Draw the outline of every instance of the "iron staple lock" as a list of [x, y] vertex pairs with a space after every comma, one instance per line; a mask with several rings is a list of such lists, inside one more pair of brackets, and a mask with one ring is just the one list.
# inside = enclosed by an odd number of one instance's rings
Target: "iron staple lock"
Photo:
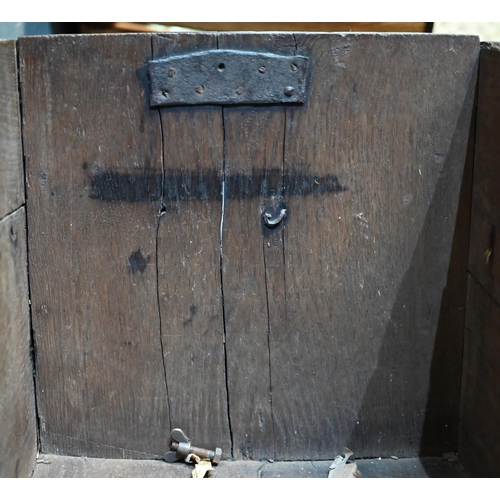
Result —
[[150, 88], [150, 106], [196, 105], [236, 105], [259, 104], [303, 104], [306, 97], [306, 78], [309, 58], [302, 56], [285, 56], [280, 54], [229, 50], [211, 50], [149, 61], [148, 69]]

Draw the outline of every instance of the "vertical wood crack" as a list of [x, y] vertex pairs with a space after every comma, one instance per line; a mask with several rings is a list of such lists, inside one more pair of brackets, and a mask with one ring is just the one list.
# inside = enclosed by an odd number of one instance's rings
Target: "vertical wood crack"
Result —
[[223, 134], [223, 153], [222, 176], [222, 184], [221, 191], [222, 201], [220, 229], [220, 262], [221, 298], [222, 310], [223, 332], [223, 344], [225, 368], [225, 377], [226, 395], [228, 422], [231, 445], [231, 457], [233, 457], [234, 444], [232, 427], [231, 423], [230, 404], [228, 373], [228, 364], [227, 345], [226, 338], [227, 334], [226, 329], [226, 321], [224, 297], [223, 268], [223, 233], [224, 223], [225, 201], [225, 188], [226, 166], [226, 145], [225, 122], [224, 116], [225, 112], [225, 108], [221, 106]]
[[[156, 284], [157, 300], [159, 323], [159, 333], [161, 353], [162, 363], [164, 375], [164, 379], [168, 412], [169, 427], [172, 428], [171, 407], [169, 395], [167, 374], [165, 357], [165, 353], [162, 336], [162, 327], [161, 308], [159, 284], [159, 233], [162, 215], [165, 213], [164, 199], [165, 171], [165, 156], [164, 131], [162, 117], [160, 109], [158, 109], [158, 114], [160, 127], [161, 141], [162, 182], [161, 183], [161, 188], [159, 210], [157, 217], [155, 257], [156, 277]], [[151, 46], [152, 58], [154, 58], [154, 50], [153, 45], [154, 35], [151, 38]]]
[[17, 78], [19, 105], [19, 124], [21, 148], [24, 189], [24, 204], [20, 206], [25, 206], [26, 244], [26, 277], [27, 281], [29, 321], [30, 343], [29, 348], [32, 367], [34, 402], [36, 429], [36, 445], [38, 454], [42, 452], [41, 445], [39, 408], [37, 394], [37, 350], [35, 332], [33, 329], [32, 314], [32, 300], [29, 260], [29, 233], [28, 210], [28, 190], [27, 171], [25, 153], [23, 123], [24, 125], [23, 92], [21, 77], [21, 61], [19, 47], [19, 43], [16, 41], [15, 53], [17, 68]]
[[262, 241], [263, 247], [264, 271], [266, 304], [267, 322], [268, 357], [269, 383], [269, 398], [271, 418], [272, 428], [273, 454], [273, 459], [275, 458], [274, 447], [274, 416], [273, 412], [272, 389], [273, 389], [272, 382], [272, 372], [271, 349], [271, 338], [270, 314], [269, 301], [268, 278], [268, 270], [266, 258], [266, 241], [264, 237]]
[[[221, 106], [222, 119], [223, 145], [222, 179], [221, 194], [222, 201], [221, 204], [220, 240], [220, 276], [221, 298], [222, 311], [223, 331], [223, 341], [225, 372], [225, 378], [226, 396], [228, 423], [231, 445], [231, 457], [234, 458], [234, 441], [231, 421], [229, 388], [228, 371], [228, 361], [226, 337], [227, 335], [224, 296], [223, 269], [223, 235], [224, 223], [225, 201], [226, 160], [226, 141], [225, 118], [225, 110], [224, 106]], [[219, 49], [219, 37], [217, 34], [217, 49]]]

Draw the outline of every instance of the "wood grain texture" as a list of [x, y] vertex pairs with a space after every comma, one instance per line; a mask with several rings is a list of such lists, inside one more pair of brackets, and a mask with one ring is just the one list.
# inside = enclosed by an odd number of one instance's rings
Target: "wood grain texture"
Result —
[[313, 67], [307, 106], [292, 108], [287, 124], [285, 142], [285, 193], [291, 192], [295, 178], [337, 176], [344, 192], [287, 197], [289, 212], [284, 234], [284, 255], [285, 309], [280, 318], [282, 327], [271, 336], [271, 355], [275, 459], [324, 458], [348, 445], [362, 456], [414, 456], [419, 451], [430, 381], [430, 368], [443, 290], [445, 288], [471, 114], [478, 52], [478, 39], [466, 37], [371, 36], [367, 35], [317, 36], [296, 34], [297, 52], [311, 55]]
[[160, 120], [156, 111], [149, 109], [146, 65], [151, 56], [151, 39], [146, 35], [83, 37], [72, 36], [23, 38], [19, 40], [25, 150], [28, 188], [28, 215], [33, 325], [38, 354], [36, 363], [41, 442], [42, 452], [115, 458], [150, 458], [164, 455], [168, 445], [170, 423], [165, 378], [163, 369], [157, 292], [156, 237], [160, 201], [162, 164]]
[[[269, 342], [271, 331], [278, 327], [279, 309], [283, 303], [284, 283], [280, 280], [283, 276], [283, 227], [270, 231], [263, 224], [262, 215], [263, 211], [279, 212], [283, 199], [283, 164], [285, 117], [285, 107], [279, 106], [246, 107], [224, 108], [225, 152], [225, 191], [224, 224], [222, 239], [224, 294], [228, 357], [228, 384], [230, 396], [230, 407], [235, 459], [262, 459], [274, 457], [270, 352]], [[246, 49], [266, 51], [293, 56], [295, 49], [295, 40], [291, 34], [257, 36], [253, 37], [235, 34], [220, 34], [218, 46], [222, 49]]]
[[500, 129], [500, 92], [497, 85], [500, 74], [500, 44], [481, 44], [480, 67], [478, 85], [478, 94], [470, 239], [468, 293], [461, 400], [459, 444], [459, 451], [467, 471], [474, 477], [498, 477], [500, 473], [500, 436], [498, 430], [498, 421], [500, 394], [500, 338], [498, 333], [500, 329], [500, 259], [497, 253], [500, 204], [498, 193], [500, 188], [500, 178], [498, 166]]
[[478, 88], [477, 124], [474, 171], [473, 200], [471, 222], [471, 242], [470, 247], [469, 270], [479, 281], [498, 303], [500, 303], [500, 252], [498, 248], [500, 233], [500, 174], [499, 162], [500, 154], [500, 89], [498, 83], [500, 76], [500, 44], [482, 44]]
[[[359, 456], [416, 456], [425, 435], [438, 438], [437, 450], [456, 442], [459, 359], [442, 351], [458, 352], [462, 334], [440, 326], [440, 320], [464, 302], [459, 294], [448, 297], [451, 252], [473, 103], [479, 49], [478, 38], [448, 36], [279, 34], [174, 34], [163, 36], [62, 37], [20, 40], [27, 173], [34, 327], [37, 342], [42, 452], [117, 458], [149, 458], [165, 453], [170, 427], [182, 427], [198, 446], [222, 446], [226, 458], [294, 460], [330, 459], [348, 446]], [[149, 109], [145, 64], [149, 58], [217, 47], [271, 50], [310, 56], [309, 97], [304, 106], [223, 108], [207, 107]], [[262, 226], [262, 211], [276, 212], [281, 207], [288, 209], [284, 222], [272, 230]], [[439, 358], [451, 363], [448, 371], [431, 369]], [[431, 397], [449, 383], [450, 398]]]
[[468, 294], [464, 352], [460, 422], [459, 454], [468, 473], [473, 477], [500, 477], [500, 432], [498, 424], [500, 408], [500, 307], [487, 291], [471, 274], [468, 280]]
[[[223, 457], [231, 457], [231, 443], [229, 426], [225, 360], [225, 340], [223, 318], [220, 265], [220, 234], [222, 211], [221, 195], [224, 139], [221, 107], [161, 108], [164, 159], [163, 198], [164, 206], [158, 229], [158, 267], [162, 338], [172, 426], [182, 428], [195, 445], [211, 449], [219, 446], [223, 451]], [[154, 58], [217, 47], [217, 36], [211, 35], [174, 34], [153, 37]]]
[[0, 219], [17, 208], [24, 203], [24, 188], [22, 164], [21, 138], [20, 125], [16, 53], [15, 40], [8, 40], [0, 42], [0, 179]]
[[30, 356], [30, 331], [29, 324], [25, 211], [23, 207], [0, 221], [0, 398], [0, 477], [29, 477], [33, 471], [37, 450], [36, 423], [32, 363]]
[[[161, 461], [143, 460], [119, 460], [49, 455], [42, 455], [38, 458], [33, 478], [191, 478], [192, 466], [180, 463], [170, 464]], [[327, 478], [332, 460], [324, 461], [291, 461], [271, 463], [247, 460], [223, 461], [210, 473], [213, 479], [237, 478]], [[410, 459], [355, 460], [363, 478], [453, 478], [466, 477], [462, 465], [438, 458], [408, 458]]]
[[[239, 352], [259, 352], [247, 342], [230, 350], [230, 331], [240, 331], [260, 345], [262, 356], [255, 356], [257, 366], [265, 367], [265, 350], [262, 346], [267, 326], [270, 345], [271, 414], [274, 444], [274, 459], [325, 459], [348, 443], [362, 456], [415, 455], [419, 449], [429, 387], [429, 373], [442, 296], [445, 287], [472, 107], [478, 46], [476, 38], [444, 37], [325, 36], [296, 34], [297, 53], [311, 56], [312, 71], [307, 105], [287, 110], [284, 143], [284, 193], [289, 213], [281, 236], [253, 243], [256, 222], [246, 222], [250, 210], [258, 218], [260, 200], [231, 208], [228, 202], [224, 220], [224, 281], [231, 279], [229, 269], [237, 270], [237, 299], [224, 287], [226, 309], [229, 365], [235, 352], [239, 373], [252, 373]], [[255, 125], [239, 111], [229, 110], [226, 137], [233, 133], [240, 142], [227, 141], [227, 172], [252, 168], [256, 161], [265, 161], [264, 169], [279, 163], [279, 133], [268, 133], [268, 147], [277, 157], [251, 156], [262, 137], [252, 129], [267, 123], [254, 116]], [[258, 375], [265, 383], [252, 385], [241, 376], [237, 386], [229, 375], [230, 408], [245, 408], [240, 396], [258, 411], [260, 402], [256, 388], [266, 393], [266, 376]], [[252, 299], [268, 320], [248, 316], [245, 291], [260, 289]], [[249, 255], [265, 263], [266, 303], [262, 291], [262, 263], [249, 262]], [[255, 35], [239, 35], [238, 46], [255, 44]], [[336, 175], [336, 189], [315, 187]], [[256, 250], [249, 250], [249, 241], [255, 249], [266, 241], [271, 247], [260, 256]], [[246, 236], [242, 243], [232, 236], [233, 250], [226, 236], [238, 231]], [[249, 457], [253, 443], [248, 439], [240, 453]], [[248, 410], [247, 422], [258, 422], [258, 415]], [[241, 142], [243, 136], [250, 145], [247, 151]], [[254, 430], [248, 437], [262, 439]], [[261, 332], [250, 334], [252, 325]], [[239, 229], [245, 219], [245, 231]]]

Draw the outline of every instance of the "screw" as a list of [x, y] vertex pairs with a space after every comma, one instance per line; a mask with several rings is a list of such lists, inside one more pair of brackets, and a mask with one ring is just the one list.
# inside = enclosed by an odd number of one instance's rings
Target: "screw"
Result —
[[165, 98], [168, 98], [169, 97], [169, 93], [168, 90], [164, 90], [163, 89], [162, 94]]
[[204, 92], [204, 87], [201, 85], [199, 85], [195, 87], [195, 91], [200, 95], [202, 95]]
[[292, 86], [287, 86], [285, 89], [285, 95], [289, 97], [290, 97], [294, 94], [295, 90]]
[[266, 73], [267, 69], [265, 66], [261, 66], [259, 69], [259, 72], [262, 74]]
[[296, 72], [298, 68], [296, 64], [294, 63], [292, 63], [291, 66], [291, 71], [295, 72], [295, 70]]
[[244, 87], [240, 86], [235, 90], [236, 94], [240, 95], [242, 94], [244, 89], [242, 88]]
[[168, 77], [174, 77], [176, 73], [176, 69], [174, 67], [170, 67], [167, 72]]

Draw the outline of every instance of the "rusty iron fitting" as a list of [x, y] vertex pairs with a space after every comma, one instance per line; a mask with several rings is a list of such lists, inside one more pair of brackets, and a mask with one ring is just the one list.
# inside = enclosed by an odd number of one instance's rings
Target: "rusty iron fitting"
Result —
[[201, 459], [209, 459], [215, 466], [220, 462], [222, 455], [222, 450], [218, 447], [214, 451], [198, 447], [192, 446], [189, 439], [181, 429], [176, 428], [171, 431], [171, 443], [170, 447], [172, 451], [167, 452], [164, 457], [164, 460], [168, 462], [174, 462], [180, 460], [184, 460], [188, 455], [193, 454], [197, 456]]
[[190, 445], [190, 444], [185, 442], [177, 443], [173, 442], [170, 448], [177, 453], [185, 457], [190, 454], [193, 454], [197, 456], [202, 459], [207, 458], [211, 460], [214, 465], [216, 465], [220, 462], [222, 451], [220, 448], [216, 448], [215, 451], [210, 450]]

